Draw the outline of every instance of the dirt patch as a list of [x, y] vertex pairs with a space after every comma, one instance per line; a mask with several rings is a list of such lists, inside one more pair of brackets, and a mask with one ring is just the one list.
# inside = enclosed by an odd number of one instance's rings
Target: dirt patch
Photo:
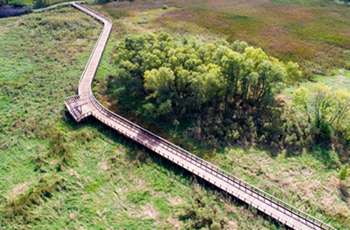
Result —
[[170, 215], [167, 219], [167, 220], [174, 228], [175, 229], [181, 229], [183, 225], [183, 223], [178, 220], [174, 215]]
[[28, 189], [29, 185], [29, 183], [28, 182], [24, 182], [26, 183], [19, 184], [10, 191], [9, 194], [8, 199], [10, 200], [14, 198], [16, 196], [24, 192]]
[[182, 199], [181, 199], [177, 197], [170, 197], [167, 199], [170, 205], [173, 206], [177, 206], [182, 204], [183, 203]]
[[139, 216], [140, 214], [140, 218], [142, 216], [146, 218], [144, 219], [150, 219], [157, 220], [159, 216], [159, 211], [157, 211], [153, 205], [154, 204], [146, 204], [146, 205], [141, 207], [140, 209]]
[[98, 164], [99, 166], [99, 172], [104, 172], [108, 171], [110, 167], [109, 166], [107, 161], [103, 161]]

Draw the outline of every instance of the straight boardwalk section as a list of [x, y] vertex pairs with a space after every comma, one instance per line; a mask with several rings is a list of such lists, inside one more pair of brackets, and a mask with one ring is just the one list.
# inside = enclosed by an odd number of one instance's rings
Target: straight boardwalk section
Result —
[[93, 116], [103, 123], [114, 129], [125, 136], [141, 144], [199, 177], [205, 180], [246, 203], [256, 208], [262, 212], [272, 217], [293, 229], [308, 230], [333, 229], [334, 228], [311, 216], [289, 205], [228, 173], [181, 148], [156, 135], [120, 116], [108, 110], [97, 101], [91, 91], [91, 86], [111, 30], [112, 26], [111, 21], [84, 6], [75, 2], [71, 4], [76, 8], [88, 14], [103, 23], [104, 27], [87, 64], [79, 83], [78, 95], [65, 99], [65, 104], [70, 113], [74, 118], [78, 122], [89, 116]]

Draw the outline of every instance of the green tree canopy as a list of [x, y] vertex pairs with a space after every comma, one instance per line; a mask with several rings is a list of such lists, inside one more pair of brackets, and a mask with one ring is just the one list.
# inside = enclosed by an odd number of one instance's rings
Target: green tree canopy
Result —
[[187, 38], [180, 41], [175, 39], [166, 33], [162, 32], [157, 35], [151, 34], [129, 35], [117, 44], [114, 60], [118, 67], [118, 84], [129, 94], [142, 96], [149, 101], [144, 107], [148, 114], [155, 116], [163, 116], [174, 119], [200, 110], [207, 105], [214, 103], [236, 103], [253, 108], [258, 108], [272, 102], [275, 95], [280, 93], [289, 79], [299, 79], [301, 74], [298, 70], [298, 65], [294, 63], [285, 64], [267, 55], [260, 49], [249, 47], [247, 43], [238, 41], [232, 44], [225, 41], [217, 41], [213, 44], [202, 43], [192, 38]]

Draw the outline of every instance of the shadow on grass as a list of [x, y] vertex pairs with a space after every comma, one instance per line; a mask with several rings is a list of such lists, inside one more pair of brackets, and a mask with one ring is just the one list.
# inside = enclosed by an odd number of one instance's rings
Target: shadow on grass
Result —
[[[77, 130], [84, 126], [95, 127], [99, 134], [103, 135], [115, 142], [121, 143], [127, 147], [135, 151], [127, 151], [126, 157], [129, 162], [138, 161], [140, 165], [149, 164], [150, 161], [166, 172], [170, 172], [174, 175], [172, 179], [186, 186], [197, 184], [197, 183], [207, 190], [207, 191], [220, 197], [239, 207], [243, 207], [252, 213], [261, 217], [265, 220], [269, 221], [272, 225], [278, 229], [282, 228], [289, 229], [280, 222], [274, 219], [242, 201], [224, 191], [212, 184], [195, 175], [183, 168], [163, 157], [148, 149], [142, 145], [128, 138], [123, 136], [113, 129], [108, 126], [103, 124], [94, 117], [89, 117], [82, 122], [78, 123], [71, 117], [67, 111], [65, 111], [64, 115], [67, 126], [72, 130]], [[170, 190], [172, 188], [168, 185], [163, 185], [168, 186]], [[140, 151], [144, 153], [140, 155]]]
[[348, 186], [342, 183], [340, 183], [339, 186], [341, 197], [341, 199], [345, 202], [347, 202], [350, 196], [350, 193], [348, 191]]
[[314, 149], [314, 154], [315, 158], [321, 162], [329, 169], [333, 168], [334, 170], [339, 164], [339, 162], [338, 155], [334, 152], [332, 150], [329, 146], [323, 145], [316, 145]]

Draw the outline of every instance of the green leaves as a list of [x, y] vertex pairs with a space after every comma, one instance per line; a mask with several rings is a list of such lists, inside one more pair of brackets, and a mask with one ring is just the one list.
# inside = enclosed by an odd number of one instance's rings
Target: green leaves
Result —
[[158, 70], [154, 69], [151, 71], [146, 71], [145, 73], [144, 86], [147, 92], [149, 93], [149, 97], [158, 98], [162, 97], [165, 94], [169, 94], [175, 90], [175, 78], [174, 73], [170, 68], [162, 67]]
[[349, 127], [350, 109], [350, 93], [342, 89], [335, 90], [323, 83], [319, 83], [309, 90], [303, 87], [296, 90], [294, 94], [293, 103], [294, 107], [304, 115], [307, 116], [308, 123], [311, 124], [319, 141], [322, 140], [335, 141], [345, 143], [350, 143]]
[[334, 90], [330, 87], [322, 83], [318, 83], [312, 88], [311, 92], [303, 87], [302, 87], [295, 91], [293, 101], [293, 105], [301, 109], [305, 113], [306, 113], [310, 120], [310, 122], [314, 122], [317, 127], [326, 122], [337, 127], [344, 121], [346, 120], [345, 118], [349, 116], [350, 108], [350, 93], [342, 89], [338, 90]]
[[260, 49], [249, 47], [247, 43], [238, 41], [231, 45], [225, 41], [217, 41], [213, 44], [204, 44], [192, 38], [186, 38], [182, 42], [176, 41], [168, 34], [163, 32], [158, 35], [151, 34], [129, 35], [117, 45], [114, 58], [118, 68], [118, 78], [116, 82], [121, 87], [125, 87], [127, 93], [139, 95], [145, 97], [148, 102], [144, 107], [145, 114], [154, 113], [154, 117], [163, 116], [174, 119], [199, 112], [207, 105], [213, 103], [240, 104], [244, 107], [258, 108], [268, 104], [273, 101], [275, 95], [279, 94], [284, 87], [288, 75], [296, 79], [299, 77], [298, 64], [288, 63], [288, 72], [285, 68], [285, 65], [276, 59], [269, 57]]

